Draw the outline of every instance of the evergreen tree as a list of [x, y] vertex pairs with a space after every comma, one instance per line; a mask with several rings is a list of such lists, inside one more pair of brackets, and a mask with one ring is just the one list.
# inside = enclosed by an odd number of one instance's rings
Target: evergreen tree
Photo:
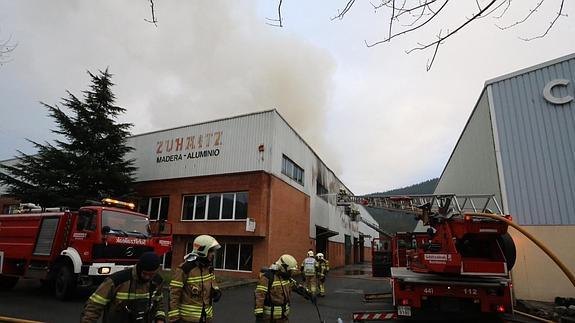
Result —
[[53, 206], [64, 206], [77, 207], [83, 204], [86, 199], [99, 199], [105, 197], [124, 197], [132, 192], [133, 173], [137, 169], [133, 166], [134, 160], [126, 160], [125, 155], [134, 149], [126, 145], [126, 139], [133, 124], [125, 123], [116, 123], [116, 118], [126, 110], [115, 105], [115, 97], [111, 90], [111, 74], [107, 70], [97, 75], [88, 72], [92, 80], [89, 90], [83, 92], [83, 102], [68, 91], [68, 98], [62, 98], [61, 104], [72, 113], [67, 114], [58, 107], [42, 103], [48, 110], [51, 117], [55, 119], [58, 129], [51, 132], [64, 136], [65, 140], [56, 140], [54, 144], [47, 143], [43, 144], [31, 141], [37, 149], [37, 153], [30, 156], [19, 151], [19, 162], [13, 166], [0, 166], [0, 183], [8, 186], [7, 193], [23, 202], [38, 203], [44, 207]]

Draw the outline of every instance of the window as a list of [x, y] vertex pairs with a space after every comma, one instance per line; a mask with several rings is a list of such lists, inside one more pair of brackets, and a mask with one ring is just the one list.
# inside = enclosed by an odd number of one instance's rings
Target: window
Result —
[[327, 189], [318, 181], [316, 181], [316, 195], [318, 195], [318, 196], [326, 201], [327, 201], [327, 194], [329, 193]]
[[79, 231], [87, 230], [92, 231], [96, 230], [96, 214], [94, 211], [88, 210], [81, 210], [79, 213], [77, 223], [76, 230]]
[[161, 261], [163, 269], [171, 269], [172, 255], [172, 251], [170, 251], [163, 255]]
[[229, 193], [214, 193], [198, 195], [183, 196], [182, 220], [209, 220], [213, 221], [224, 220], [242, 220], [248, 218], [248, 192], [233, 192]]
[[283, 155], [282, 164], [282, 173], [302, 185], [304, 185], [304, 170], [290, 159], [287, 156]]
[[162, 219], [166, 221], [168, 217], [169, 201], [169, 197], [152, 197], [143, 199], [140, 205], [139, 210], [140, 213], [149, 214], [149, 219], [153, 221]]
[[[221, 243], [221, 248], [217, 250], [213, 262], [214, 268], [219, 269], [233, 271], [252, 271], [253, 250], [253, 246], [250, 244], [226, 243]], [[190, 253], [193, 248], [193, 241], [188, 241], [186, 245], [186, 254]]]

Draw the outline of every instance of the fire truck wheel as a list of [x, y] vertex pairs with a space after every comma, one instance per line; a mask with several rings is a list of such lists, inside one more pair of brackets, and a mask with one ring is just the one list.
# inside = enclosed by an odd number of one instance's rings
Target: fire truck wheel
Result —
[[512, 269], [515, 263], [516, 259], [516, 250], [514, 242], [512, 238], [509, 233], [506, 233], [506, 234], [498, 237], [498, 242], [502, 250], [506, 260], [507, 265], [507, 269], [510, 270]]
[[76, 288], [76, 278], [71, 269], [70, 266], [63, 264], [58, 269], [54, 283], [54, 287], [55, 297], [60, 300], [64, 300], [69, 299], [72, 295]]
[[19, 279], [19, 277], [15, 277], [9, 276], [0, 275], [0, 290], [9, 290], [13, 288], [17, 283]]

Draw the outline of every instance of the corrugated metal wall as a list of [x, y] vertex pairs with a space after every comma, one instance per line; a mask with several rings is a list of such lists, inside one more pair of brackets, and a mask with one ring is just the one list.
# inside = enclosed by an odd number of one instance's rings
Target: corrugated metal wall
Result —
[[541, 225], [575, 224], [575, 101], [561, 105], [551, 104], [544, 99], [542, 93], [545, 86], [552, 79], [566, 79], [571, 82], [566, 86], [555, 87], [554, 96], [575, 96], [575, 57], [570, 59], [492, 83], [488, 85], [491, 89], [496, 126], [498, 130], [501, 153], [501, 166], [503, 171], [507, 195], [508, 210], [520, 224]]
[[[501, 204], [501, 195], [498, 176], [493, 135], [487, 93], [485, 90], [477, 103], [477, 104], [453, 151], [435, 190], [435, 194], [445, 193], [466, 194], [495, 194], [500, 206]], [[489, 207], [496, 210], [493, 205]]]
[[[349, 216], [345, 215], [342, 207], [337, 207], [335, 195], [341, 187], [345, 187], [330, 169], [325, 165], [306, 143], [289, 125], [280, 115], [276, 114], [274, 125], [275, 132], [274, 137], [272, 164], [272, 173], [294, 187], [310, 196], [310, 237], [315, 237], [315, 225], [339, 232], [339, 235], [329, 238], [330, 241], [344, 243], [344, 234], [353, 237], [358, 237], [360, 231], [364, 234], [374, 237], [378, 236], [378, 232], [366, 226], [360, 228], [357, 222], [351, 221]], [[283, 154], [284, 154], [304, 170], [304, 185], [299, 184], [281, 172]], [[316, 193], [318, 181], [331, 193], [327, 197], [321, 198]], [[374, 223], [378, 223], [366, 211], [361, 214]], [[366, 240], [365, 245], [370, 246], [370, 240]]]
[[[135, 166], [139, 168], [136, 175], [137, 181], [144, 181], [231, 173], [261, 170], [270, 172], [272, 135], [272, 122], [275, 111], [267, 111], [238, 117], [199, 124], [146, 134], [134, 136], [128, 140], [128, 144], [136, 149], [128, 157], [136, 159]], [[263, 145], [263, 152], [259, 151], [259, 145]], [[205, 156], [206, 152], [211, 155]]]

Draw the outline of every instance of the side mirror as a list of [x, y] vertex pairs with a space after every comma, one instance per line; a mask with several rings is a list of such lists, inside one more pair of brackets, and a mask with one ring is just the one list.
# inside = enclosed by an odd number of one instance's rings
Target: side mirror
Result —
[[102, 234], [104, 235], [108, 235], [110, 233], [111, 229], [109, 226], [106, 226], [102, 227]]
[[166, 219], [165, 221], [165, 219], [161, 219], [159, 222], [159, 232], [163, 232], [165, 228]]

